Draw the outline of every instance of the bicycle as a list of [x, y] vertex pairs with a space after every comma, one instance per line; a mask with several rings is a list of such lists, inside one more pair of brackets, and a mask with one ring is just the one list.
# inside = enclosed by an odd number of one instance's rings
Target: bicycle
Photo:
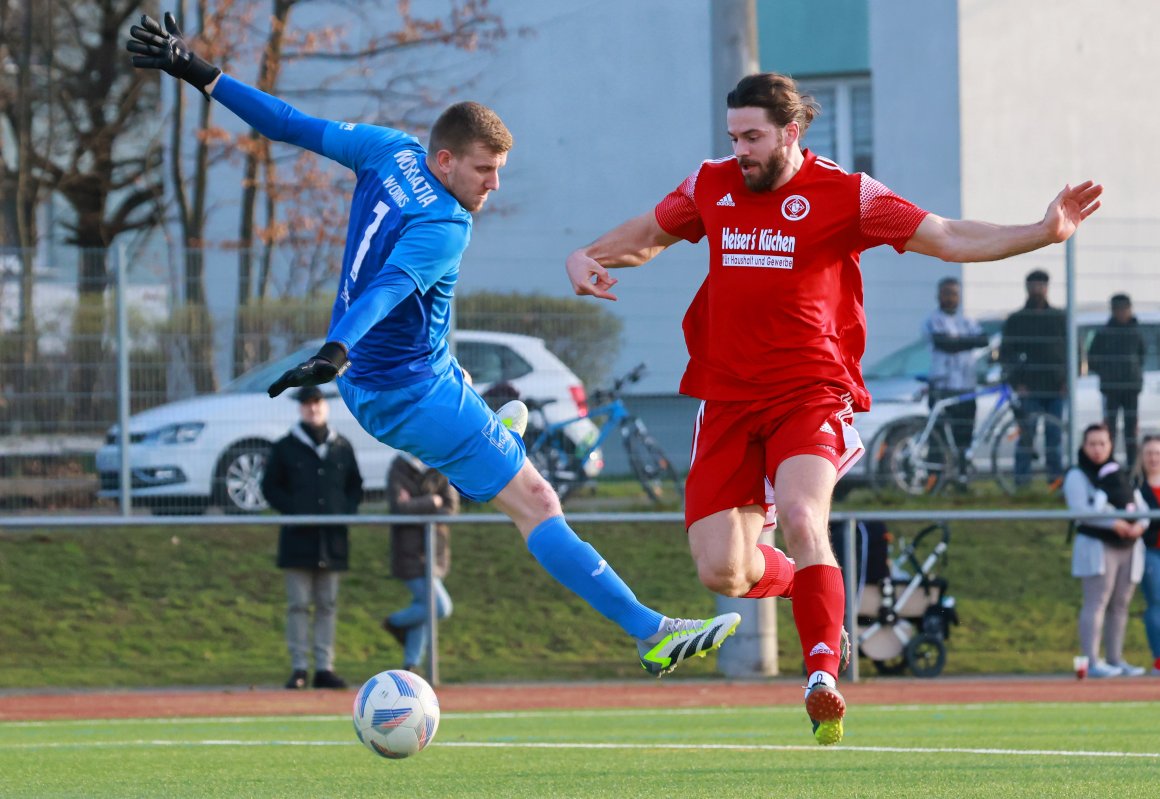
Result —
[[[591, 399], [595, 406], [589, 410], [587, 417], [579, 416], [555, 422], [548, 422], [543, 409], [554, 400], [544, 402], [529, 398], [523, 399], [530, 413], [525, 439], [528, 457], [564, 501], [577, 489], [590, 484], [584, 468], [589, 458], [595, 456], [614, 430], [618, 430], [634, 473], [650, 500], [658, 504], [670, 499], [683, 500], [683, 484], [669, 458], [648, 431], [642, 420], [629, 411], [621, 396], [623, 386], [640, 381], [646, 365], [640, 364], [625, 375], [615, 380], [610, 388], [594, 392]], [[566, 430], [583, 418], [600, 421], [596, 436], [578, 443], [566, 436]]]
[[[1029, 474], [1017, 480], [1015, 468], [1022, 428], [1018, 396], [1007, 383], [950, 396], [935, 402], [928, 415], [906, 417], [885, 426], [871, 442], [871, 483], [876, 491], [896, 489], [913, 496], [936, 494], [953, 480], [964, 483], [975, 474], [975, 453], [990, 449], [991, 475], [1005, 493], [1012, 495], [1024, 484], [1037, 477], [1048, 478], [1047, 439], [1050, 433], [1061, 442], [1064, 429], [1063, 421], [1054, 415], [1036, 412], [1022, 418], [1032, 429]], [[975, 431], [971, 446], [964, 451], [959, 451], [953, 436], [950, 419], [944, 412], [950, 406], [997, 394], [996, 402]]]

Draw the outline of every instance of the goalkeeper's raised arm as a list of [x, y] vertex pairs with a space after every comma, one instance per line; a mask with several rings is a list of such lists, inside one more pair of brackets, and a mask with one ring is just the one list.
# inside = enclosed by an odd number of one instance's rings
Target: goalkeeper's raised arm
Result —
[[327, 126], [336, 123], [304, 114], [285, 102], [231, 77], [193, 52], [187, 43], [172, 13], [165, 12], [164, 27], [151, 17], [143, 15], [139, 24], [131, 27], [126, 49], [133, 54], [132, 62], [135, 67], [146, 69], [158, 69], [191, 84], [206, 96], [219, 102], [264, 136], [272, 140], [290, 143], [343, 162], [341, 155], [324, 150], [323, 141]]

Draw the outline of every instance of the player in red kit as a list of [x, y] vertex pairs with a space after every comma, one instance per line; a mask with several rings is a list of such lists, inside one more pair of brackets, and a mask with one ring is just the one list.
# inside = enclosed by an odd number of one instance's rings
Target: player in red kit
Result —
[[[702, 400], [695, 425], [685, 511], [690, 549], [703, 585], [727, 597], [790, 597], [808, 672], [805, 704], [819, 744], [841, 741], [846, 703], [837, 688], [845, 598], [844, 583], [828, 540], [828, 518], [834, 483], [862, 454], [862, 444], [851, 423], [854, 412], [868, 410], [870, 402], [859, 368], [867, 337], [859, 263], [861, 251], [883, 244], [957, 263], [996, 260], [1066, 240], [1098, 206], [1102, 187], [1088, 182], [1062, 190], [1039, 223], [1014, 227], [942, 218], [918, 208], [866, 174], [852, 174], [800, 147], [803, 133], [819, 109], [788, 76], [766, 73], [744, 77], [726, 99], [734, 156], [705, 162], [651, 211], [618, 226], [568, 257], [566, 268], [576, 294], [615, 300], [609, 267], [640, 266], [677, 241], [710, 238], [709, 272], [685, 315], [683, 328], [690, 359], [679, 390]], [[790, 557], [756, 541], [776, 498], [777, 518]]]

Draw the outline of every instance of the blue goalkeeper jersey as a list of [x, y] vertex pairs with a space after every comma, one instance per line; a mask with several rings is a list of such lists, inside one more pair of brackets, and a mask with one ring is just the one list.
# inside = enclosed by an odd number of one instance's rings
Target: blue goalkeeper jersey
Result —
[[327, 339], [347, 346], [351, 365], [344, 378], [367, 389], [392, 389], [428, 379], [448, 368], [451, 361], [447, 342], [452, 298], [463, 253], [471, 237], [472, 217], [425, 166], [426, 151], [414, 137], [396, 129], [313, 118], [267, 94], [223, 74], [211, 95], [266, 137], [302, 146], [354, 170], [356, 183], [351, 205], [338, 292], [333, 307]]

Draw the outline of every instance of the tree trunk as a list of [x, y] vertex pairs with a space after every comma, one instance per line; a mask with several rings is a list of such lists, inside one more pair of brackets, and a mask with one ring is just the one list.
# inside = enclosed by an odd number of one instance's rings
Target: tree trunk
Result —
[[70, 360], [72, 364], [69, 386], [71, 412], [68, 416], [74, 430], [101, 429], [107, 424], [112, 412], [111, 395], [106, 396], [113, 386], [101, 386], [101, 377], [111, 366], [105, 350], [106, 310], [105, 293], [108, 286], [108, 250], [100, 245], [81, 248], [79, 253], [77, 306], [74, 313], [70, 341]]
[[[208, 164], [208, 148], [203, 137], [197, 137], [194, 172], [191, 186], [187, 187], [183, 172], [182, 150], [185, 97], [184, 86], [178, 82], [171, 131], [170, 173], [178, 206], [182, 235], [183, 291], [184, 309], [174, 317], [185, 322], [174, 331], [179, 338], [175, 348], [182, 353], [196, 393], [211, 393], [217, 390], [218, 382], [214, 371], [213, 320], [207, 305], [204, 268], [204, 235]], [[210, 127], [213, 104], [199, 100], [198, 130], [205, 131]], [[204, 4], [198, 3], [199, 31], [205, 28]], [[179, 16], [183, 11], [183, 3], [178, 6]]]
[[[239, 231], [238, 311], [234, 341], [234, 376], [238, 375], [257, 362], [259, 350], [257, 335], [261, 325], [251, 325], [253, 314], [242, 313], [253, 297], [253, 266], [257, 243], [255, 236], [259, 167], [268, 167], [270, 160], [270, 143], [252, 131], [244, 168], [240, 226]], [[274, 0], [270, 28], [259, 70], [257, 88], [271, 94], [275, 93], [281, 66], [281, 56], [287, 19], [291, 10], [298, 0]], [[272, 187], [266, 186], [268, 216], [265, 223], [272, 226], [277, 209], [269, 195]]]

